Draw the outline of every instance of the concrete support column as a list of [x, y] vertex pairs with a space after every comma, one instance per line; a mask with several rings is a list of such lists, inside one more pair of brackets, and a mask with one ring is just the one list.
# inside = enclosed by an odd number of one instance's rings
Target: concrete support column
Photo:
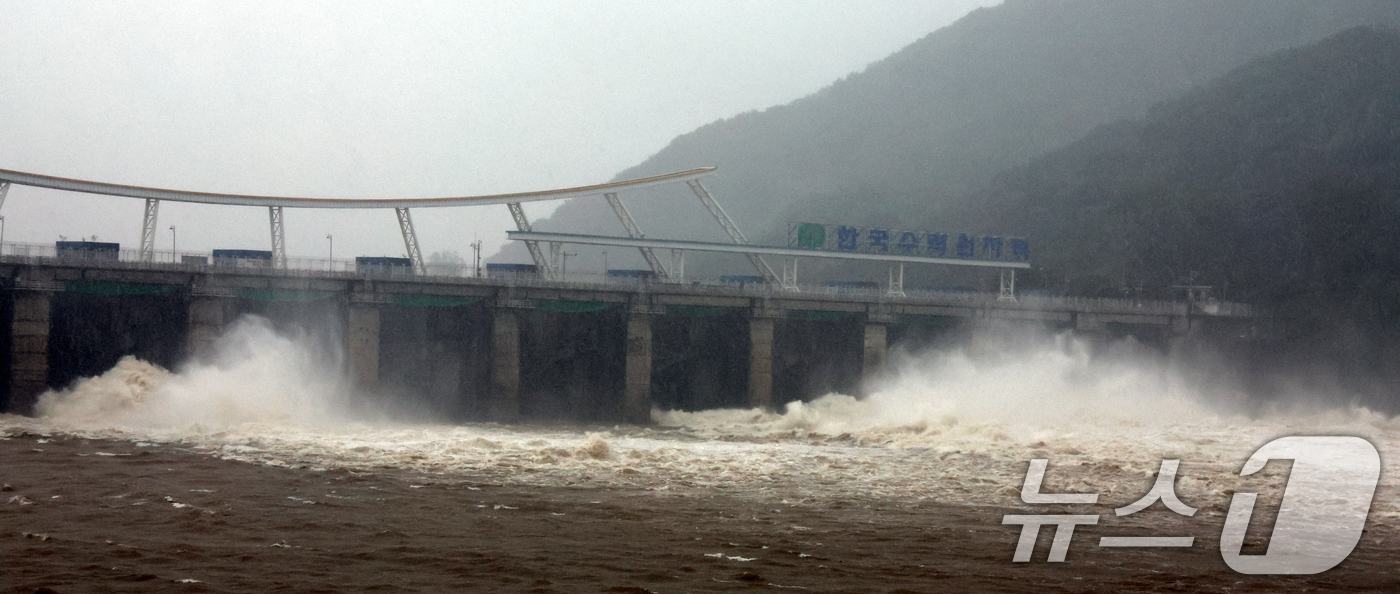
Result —
[[1074, 328], [1076, 331], [1089, 332], [1100, 332], [1105, 329], [1105, 325], [1103, 321], [1099, 316], [1088, 313], [1076, 313], [1074, 316]]
[[873, 377], [883, 366], [887, 353], [887, 327], [882, 324], [867, 323], [864, 328], [864, 341], [862, 365], [863, 378]]
[[772, 408], [772, 392], [773, 352], [775, 320], [769, 317], [755, 317], [750, 320], [750, 353], [748, 390], [749, 394], [749, 406], [757, 408]]
[[224, 302], [219, 298], [194, 298], [189, 305], [188, 325], [188, 352], [191, 357], [199, 357], [208, 353], [214, 343], [223, 331], [224, 323]]
[[491, 368], [491, 390], [485, 411], [490, 419], [498, 421], [510, 421], [520, 417], [520, 362], [521, 350], [519, 321], [514, 311], [502, 309], [494, 313], [492, 337]]
[[640, 424], [650, 423], [651, 399], [652, 339], [651, 319], [644, 315], [634, 314], [628, 320], [626, 350], [624, 414], [626, 422]]
[[377, 306], [370, 304], [351, 304], [348, 309], [347, 323], [345, 336], [346, 344], [346, 355], [350, 376], [355, 386], [373, 389], [379, 385], [380, 312]]
[[10, 411], [19, 414], [32, 414], [38, 397], [48, 389], [49, 346], [51, 295], [47, 293], [15, 292], [12, 325]]

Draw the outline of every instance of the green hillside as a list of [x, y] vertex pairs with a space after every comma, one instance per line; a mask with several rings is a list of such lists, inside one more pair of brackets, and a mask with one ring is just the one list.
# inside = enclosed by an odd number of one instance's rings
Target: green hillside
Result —
[[1171, 297], [1171, 286], [1189, 281], [1210, 286], [1230, 299], [1269, 305], [1280, 314], [1288, 341], [1312, 359], [1339, 361], [1359, 375], [1400, 377], [1400, 33], [1390, 29], [1354, 28], [1303, 49], [1284, 51], [1240, 68], [1176, 100], [1153, 107], [1145, 118], [1104, 126], [1071, 145], [1002, 175], [991, 187], [943, 209], [943, 218], [1033, 237], [1038, 273], [1024, 280], [1021, 287], [1084, 295], [1123, 296], [1143, 291], [1147, 297]]
[[[1071, 292], [1113, 292], [1142, 284], [1158, 295], [1195, 273], [1197, 282], [1233, 288], [1233, 296], [1244, 300], [1276, 302], [1311, 287], [1333, 284], [1341, 268], [1389, 256], [1392, 244], [1384, 230], [1398, 231], [1393, 211], [1400, 186], [1400, 33], [1357, 27], [1305, 49], [1285, 51], [1243, 67], [1175, 101], [1156, 105], [1144, 119], [1105, 125], [1079, 141], [1002, 175], [989, 191], [976, 193], [944, 213], [973, 225], [1036, 238], [1036, 260], [1052, 280], [1068, 276], [1079, 284]], [[1345, 287], [1327, 287], [1329, 293], [1346, 292]], [[1064, 281], [1047, 280], [1048, 289]]]
[[[680, 137], [646, 161], [617, 175], [620, 179], [718, 164], [721, 172], [705, 182], [756, 242], [782, 242], [788, 221], [810, 220], [862, 224], [897, 224], [966, 193], [984, 188], [997, 173], [1078, 139], [1097, 126], [1123, 118], [1140, 117], [1151, 104], [1177, 96], [1255, 58], [1286, 48], [1307, 44], [1357, 24], [1400, 24], [1400, 3], [1384, 0], [1333, 2], [1294, 0], [1175, 1], [1137, 0], [1012, 0], [1000, 6], [979, 10], [895, 54], [798, 101], [712, 123]], [[650, 236], [716, 239], [722, 237], [690, 195], [680, 191], [628, 204]], [[537, 228], [615, 234], [621, 229], [601, 200], [569, 202]], [[526, 261], [524, 251], [515, 245], [495, 260]], [[695, 262], [691, 270], [705, 273], [703, 262]], [[584, 253], [578, 264], [584, 267], [592, 253]]]

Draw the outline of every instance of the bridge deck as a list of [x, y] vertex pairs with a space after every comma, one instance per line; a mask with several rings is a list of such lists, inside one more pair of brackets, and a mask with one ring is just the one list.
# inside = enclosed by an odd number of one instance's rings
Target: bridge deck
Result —
[[257, 290], [293, 291], [371, 301], [399, 295], [487, 298], [500, 302], [567, 301], [629, 304], [663, 314], [667, 306], [690, 307], [746, 308], [778, 315], [791, 311], [862, 313], [876, 319], [898, 316], [933, 316], [1066, 322], [1081, 314], [1093, 315], [1099, 322], [1162, 325], [1182, 316], [1250, 318], [1264, 316], [1257, 308], [1238, 303], [1189, 304], [1181, 302], [1038, 296], [1023, 296], [1014, 301], [998, 300], [998, 294], [907, 290], [903, 296], [888, 295], [885, 291], [839, 287], [804, 286], [794, 293], [769, 284], [734, 285], [698, 281], [681, 284], [651, 283], [619, 280], [551, 281], [525, 277], [415, 276], [300, 269], [242, 268], [193, 264], [114, 261], [77, 261], [46, 257], [6, 255], [0, 258], [0, 275], [11, 280], [7, 288], [50, 291], [81, 290], [85, 284], [146, 285], [187, 289], [194, 294], [236, 297], [240, 291]]

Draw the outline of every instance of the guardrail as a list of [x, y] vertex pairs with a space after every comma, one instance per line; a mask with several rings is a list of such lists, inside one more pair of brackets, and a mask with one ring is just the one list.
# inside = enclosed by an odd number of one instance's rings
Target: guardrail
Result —
[[138, 250], [124, 249], [116, 252], [117, 259], [60, 258], [53, 244], [6, 243], [0, 246], [0, 262], [14, 264], [68, 264], [81, 263], [119, 270], [154, 270], [176, 272], [233, 272], [285, 277], [315, 277], [319, 278], [409, 280], [439, 283], [583, 290], [653, 292], [682, 291], [689, 294], [782, 298], [814, 296], [841, 301], [942, 305], [1149, 315], [1195, 315], [1249, 317], [1263, 314], [1258, 308], [1246, 304], [1229, 302], [1198, 303], [1193, 307], [1183, 302], [1121, 299], [1022, 295], [1012, 302], [1000, 300], [999, 294], [912, 289], [906, 288], [902, 296], [891, 295], [884, 289], [799, 285], [796, 293], [765, 283], [729, 284], [707, 279], [696, 279], [681, 283], [661, 283], [629, 278], [610, 276], [601, 271], [570, 271], [565, 280], [549, 281], [527, 275], [479, 276], [473, 267], [465, 264], [427, 263], [427, 276], [416, 276], [408, 269], [378, 267], [357, 270], [354, 259], [287, 257], [287, 268], [241, 264], [215, 263], [210, 252], [157, 251], [151, 261], [141, 260]]

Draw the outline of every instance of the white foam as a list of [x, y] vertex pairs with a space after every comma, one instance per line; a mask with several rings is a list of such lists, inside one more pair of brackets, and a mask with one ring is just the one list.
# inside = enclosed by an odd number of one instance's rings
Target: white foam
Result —
[[[130, 358], [104, 375], [41, 399], [42, 420], [3, 417], [0, 428], [76, 433], [149, 442], [183, 442], [227, 458], [265, 464], [372, 471], [386, 466], [449, 474], [467, 479], [525, 484], [622, 486], [662, 490], [716, 490], [791, 502], [834, 498], [913, 497], [967, 503], [1014, 505], [1029, 458], [1051, 458], [1046, 489], [1102, 493], [1105, 504], [1123, 505], [1146, 493], [1162, 458], [1181, 459], [1178, 492], [1188, 504], [1219, 512], [1227, 503], [1241, 465], [1253, 450], [1280, 434], [1341, 434], [1365, 436], [1382, 449], [1383, 460], [1395, 460], [1398, 420], [1364, 409], [1324, 407], [1249, 418], [1234, 412], [1234, 393], [1202, 383], [1181, 365], [1129, 343], [1095, 344], [1066, 335], [1001, 334], [975, 339], [969, 346], [898, 355], [891, 374], [864, 401], [837, 393], [771, 413], [758, 410], [656, 411], [659, 427], [594, 430], [470, 424], [453, 426], [380, 422], [356, 413], [356, 399], [343, 382], [338, 357], [317, 352], [312, 340], [279, 335], [264, 321], [240, 322], [221, 341], [213, 363], [189, 366], [174, 375]], [[1389, 465], [1376, 506], [1377, 517], [1400, 518]]]
[[103, 375], [83, 380], [69, 389], [44, 393], [37, 403], [38, 414], [59, 426], [77, 429], [119, 428], [152, 431], [190, 428], [223, 429], [251, 425], [320, 425], [343, 422], [352, 398], [342, 378], [338, 354], [315, 349], [308, 335], [279, 335], [265, 318], [246, 316], [236, 321], [216, 342], [208, 362], [191, 362], [176, 374], [128, 356]]
[[39, 399], [35, 408], [39, 416], [59, 422], [84, 423], [104, 423], [133, 414], [140, 414], [146, 408], [153, 389], [167, 382], [171, 375], [168, 371], [130, 356], [121, 359], [114, 368], [100, 376], [83, 380], [69, 390], [45, 392]]

